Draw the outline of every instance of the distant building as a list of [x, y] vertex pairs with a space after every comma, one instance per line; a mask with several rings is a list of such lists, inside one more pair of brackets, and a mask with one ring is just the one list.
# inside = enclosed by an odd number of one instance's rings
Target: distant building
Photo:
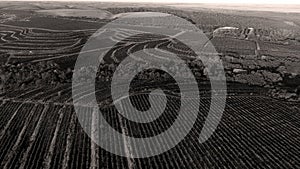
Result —
[[216, 28], [218, 29], [214, 30], [213, 35], [215, 37], [237, 37], [240, 33], [240, 32], [239, 28], [233, 27], [219, 27], [221, 28]]
[[246, 39], [256, 39], [255, 30], [254, 28], [248, 28], [246, 32], [246, 36], [247, 34]]

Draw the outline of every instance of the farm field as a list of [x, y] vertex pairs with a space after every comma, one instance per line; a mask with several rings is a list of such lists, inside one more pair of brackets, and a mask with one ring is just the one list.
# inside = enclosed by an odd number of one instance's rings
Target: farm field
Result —
[[[32, 168], [57, 169], [55, 168], [84, 169], [109, 168], [116, 169], [165, 168], [169, 169], [198, 168], [300, 168], [299, 146], [300, 140], [300, 37], [298, 13], [292, 15], [274, 12], [222, 10], [202, 8], [194, 9], [188, 6], [145, 4], [109, 3], [29, 2], [25, 5], [21, 2], [2, 2], [0, 8], [0, 168], [9, 169], [18, 168], [23, 169]], [[139, 138], [155, 136], [169, 129], [178, 117], [181, 103], [187, 102], [192, 104], [188, 111], [198, 110], [197, 119], [191, 130], [183, 140], [173, 148], [159, 155], [146, 158], [127, 158], [110, 153], [93, 142], [89, 135], [94, 136], [95, 122], [99, 119], [95, 116], [94, 95], [101, 114], [113, 129], [124, 135]], [[126, 114], [130, 109], [129, 103], [138, 110], [146, 111], [152, 106], [149, 100], [149, 93], [160, 88], [167, 97], [167, 104], [161, 116], [149, 123], [138, 123], [126, 118], [118, 111], [112, 98], [112, 80], [118, 67], [122, 67], [118, 75], [121, 80], [126, 78], [130, 72], [135, 72], [141, 68], [138, 64], [123, 62], [127, 57], [139, 63], [150, 63], [160, 64], [164, 68], [183, 80], [178, 84], [167, 71], [149, 69], [138, 72], [130, 83], [129, 96], [118, 101]], [[193, 31], [196, 27], [203, 30], [203, 39], [197, 41], [192, 38], [189, 42], [196, 44], [202, 49], [201, 54], [212, 62], [219, 61], [223, 64], [226, 81], [226, 89], [219, 87], [212, 89], [209, 71], [218, 76], [221, 67], [206, 67], [193, 50], [177, 38], [186, 33]], [[108, 30], [111, 36], [101, 39], [101, 48], [94, 51], [109, 49], [98, 66], [83, 66], [78, 70], [74, 69], [75, 62], [82, 58], [86, 62], [94, 60], [87, 55], [83, 58], [78, 57], [81, 51], [84, 55], [95, 50], [81, 50], [96, 30], [112, 22]], [[198, 139], [207, 118], [213, 96], [219, 101], [226, 99], [225, 109], [220, 123], [211, 137], [205, 143], [200, 143]], [[99, 133], [113, 148], [132, 155], [137, 143], [128, 141], [125, 137], [118, 142], [108, 133]], [[192, 83], [187, 80], [189, 75], [182, 73], [184, 66], [188, 67], [195, 78], [199, 89], [200, 101], [190, 96], [195, 92]], [[84, 118], [81, 125], [74, 104], [82, 112], [92, 115]], [[175, 15], [192, 23], [195, 28], [178, 21], [170, 16]], [[146, 28], [149, 32], [160, 28], [162, 34], [145, 32], [134, 34], [138, 30]], [[127, 83], [116, 83], [118, 89], [127, 88]], [[204, 50], [211, 43], [215, 49], [209, 53]], [[174, 29], [178, 33], [173, 36], [163, 35]], [[156, 101], [164, 102], [162, 95], [154, 95]], [[124, 22], [115, 22], [119, 17], [129, 17]], [[171, 53], [175, 54], [184, 61], [178, 62]], [[213, 34], [216, 29], [222, 30], [226, 33]], [[218, 92], [226, 92], [226, 97], [218, 96]], [[146, 150], [156, 145], [145, 144]], [[238, 30], [237, 34], [231, 35], [231, 30]], [[104, 121], [100, 121], [99, 128], [103, 127]], [[179, 89], [180, 85], [185, 87], [184, 91]], [[86, 132], [83, 126], [90, 126]], [[169, 138], [175, 140], [174, 136], [169, 134]], [[95, 86], [91, 85], [90, 81], [95, 82]], [[131, 19], [130, 14], [136, 14]], [[142, 56], [134, 53], [141, 52]], [[187, 127], [182, 123], [181, 128]]]
[[[259, 96], [232, 96], [227, 98], [227, 105], [221, 122], [211, 139], [203, 144], [199, 143], [197, 139], [203, 125], [209, 106], [209, 98], [202, 98], [197, 120], [192, 130], [182, 142], [171, 150], [158, 156], [142, 159], [128, 159], [111, 154], [100, 148], [90, 149], [93, 143], [87, 135], [82, 130], [71, 105], [65, 105], [43, 102], [29, 103], [9, 101], [2, 102], [0, 108], [2, 113], [1, 118], [0, 139], [1, 145], [1, 159], [3, 168], [89, 168], [95, 160], [98, 168], [128, 168], [130, 162], [132, 168], [150, 167], [167, 168], [200, 168], [209, 166], [222, 167], [235, 167], [252, 168], [259, 163], [261, 168], [270, 167], [285, 168], [291, 166], [299, 166], [299, 158], [293, 154], [299, 151], [299, 141], [295, 136], [299, 135], [299, 122], [295, 119], [299, 119], [299, 105], [292, 106], [276, 100]], [[159, 119], [152, 123], [145, 125], [139, 125], [125, 122], [129, 135], [138, 137], [151, 135], [167, 127], [174, 118], [174, 111], [178, 99], [174, 98], [170, 105]], [[114, 107], [108, 107], [103, 110], [103, 116], [112, 126], [121, 132], [120, 127], [124, 127], [118, 119], [118, 115]], [[134, 104], [140, 105], [144, 101], [142, 95], [136, 95], [140, 100]], [[89, 107], [82, 106], [82, 110], [88, 113], [93, 109]], [[86, 119], [85, 123], [90, 123], [92, 119]]]
[[[44, 60], [56, 60], [59, 62], [65, 58], [73, 58], [74, 61], [90, 35], [91, 36], [97, 29], [85, 29], [66, 31], [68, 30], [61, 30], [37, 28], [14, 26], [6, 24], [0, 24], [0, 33], [1, 37], [0, 52], [1, 59], [4, 64], [6, 59], [7, 63], [15, 62], [20, 63], [33, 61], [38, 62]], [[213, 37], [211, 42], [219, 53], [234, 53], [240, 55], [255, 55], [255, 51], [257, 50], [256, 42], [251, 40], [244, 40], [227, 37]], [[284, 45], [268, 42], [259, 42], [260, 48], [259, 50], [261, 54], [283, 57], [294, 57], [298, 58], [298, 54], [299, 50], [297, 45]], [[142, 36], [138, 37], [132, 37], [129, 41], [135, 41], [140, 38], [140, 43], [131, 48], [136, 48], [152, 41], [152, 44], [148, 44], [149, 47], [154, 47], [168, 50], [174, 52], [178, 52], [186, 55], [187, 48], [186, 50], [183, 46], [176, 46], [175, 49], [173, 44], [162, 37], [160, 41], [158, 37], [145, 37]], [[117, 41], [122, 38], [123, 34], [127, 31], [115, 29], [113, 40]]]
[[112, 16], [113, 15], [106, 11], [96, 10], [92, 10], [68, 9], [54, 9], [52, 10], [42, 10], [38, 11], [38, 13], [43, 14], [56, 16], [73, 17], [82, 17], [93, 18], [106, 19], [110, 19]]
[[0, 25], [1, 33], [1, 42], [0, 49], [6, 57], [8, 55], [12, 56], [8, 58], [7, 63], [14, 62], [22, 63], [37, 60], [50, 59], [69, 57], [76, 57], [90, 34], [91, 35], [95, 31], [94, 29], [90, 30], [66, 31], [61, 31], [45, 29], [40, 29], [23, 27], [19, 27], [8, 25]]
[[19, 10], [15, 9], [17, 10], [1, 10], [0, 13], [2, 15], [10, 15], [15, 16], [11, 18], [13, 19], [3, 20], [2, 24], [3, 23], [15, 26], [34, 28], [40, 28], [58, 30], [74, 30], [93, 29], [97, 29], [101, 27], [106, 23], [107, 23], [107, 20], [98, 21], [98, 22], [91, 20], [80, 19], [75, 17], [76, 18], [64, 17], [57, 17], [50, 15], [42, 15], [30, 10]]
[[216, 38], [212, 38], [211, 43], [215, 46], [217, 51], [221, 53], [226, 53], [230, 52], [239, 54], [240, 55], [255, 55], [256, 45], [254, 41], [241, 40], [237, 39], [226, 38], [218, 37], [214, 37]]

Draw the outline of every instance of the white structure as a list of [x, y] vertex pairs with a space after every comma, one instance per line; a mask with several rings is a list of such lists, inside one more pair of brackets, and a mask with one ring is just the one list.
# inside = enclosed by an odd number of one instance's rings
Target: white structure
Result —
[[247, 39], [252, 39], [256, 38], [255, 31], [255, 29], [253, 28], [248, 28], [247, 34], [248, 32], [246, 40]]
[[229, 36], [233, 36], [233, 37], [238, 35], [240, 31], [239, 32], [239, 28], [233, 27], [219, 27], [221, 28], [216, 28], [218, 29], [214, 30], [213, 35], [215, 37], [220, 37]]

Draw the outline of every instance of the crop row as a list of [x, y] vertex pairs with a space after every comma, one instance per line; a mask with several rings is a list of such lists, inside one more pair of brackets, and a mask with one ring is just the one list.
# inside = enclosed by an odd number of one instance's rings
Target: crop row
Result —
[[200, 144], [197, 139], [201, 131], [208, 112], [210, 103], [209, 100], [203, 99], [201, 101], [200, 113], [196, 122], [192, 130], [184, 140], [174, 148], [167, 152], [156, 157], [144, 159], [134, 160], [137, 168], [144, 166], [156, 166], [159, 168], [184, 168], [188, 166], [190, 168], [203, 168], [207, 167], [224, 168], [235, 168], [239, 167], [248, 168], [258, 167], [257, 164], [259, 164], [259, 168], [272, 167], [285, 168], [289, 166], [299, 166], [298, 157], [293, 156], [300, 147], [295, 145], [297, 144], [297, 136], [299, 133], [294, 125], [289, 123], [287, 119], [290, 114], [286, 105], [276, 105], [271, 102], [278, 102], [271, 99], [267, 99], [260, 97], [235, 97], [233, 98], [228, 98], [227, 105], [220, 124], [212, 137], [205, 144]]
[[[12, 115], [7, 123], [3, 123], [6, 125], [5, 126], [1, 131], [1, 137], [0, 139], [1, 145], [6, 145], [1, 147], [1, 150], [0, 161], [4, 161], [5, 160], [7, 155], [9, 155], [9, 152], [14, 150], [15, 145], [14, 144], [19, 142], [19, 136], [24, 132], [22, 129], [23, 125], [26, 125], [26, 118], [29, 120], [33, 115], [32, 111], [31, 113], [31, 108], [32, 110], [34, 106], [33, 104], [21, 104], [18, 108], [18, 109], [12, 112], [10, 112]], [[10, 137], [5, 137], [8, 136]]]
[[[89, 168], [93, 164], [103, 168], [126, 168], [130, 166], [137, 168], [145, 166], [152, 168], [190, 168], [221, 167], [234, 168], [238, 167], [249, 168], [257, 167], [262, 168], [268, 167], [275, 168], [299, 167], [299, 157], [294, 155], [300, 150], [298, 137], [300, 124], [297, 119], [299, 119], [299, 112], [283, 102], [268, 98], [257, 96], [248, 97], [242, 96], [227, 97], [227, 104], [221, 122], [211, 138], [201, 145], [198, 140], [210, 107], [210, 98], [201, 98], [198, 117], [191, 131], [179, 144], [172, 149], [157, 156], [141, 159], [129, 159], [114, 155], [93, 144], [94, 144], [83, 130], [75, 116], [73, 106], [33, 104], [29, 103], [5, 102], [0, 106], [1, 116], [0, 132], [1, 152], [0, 156], [2, 168]], [[120, 116], [114, 107], [102, 109], [102, 114], [107, 122], [116, 130], [124, 134], [136, 137], [146, 137], [153, 136], [171, 127], [176, 117], [180, 101], [175, 98], [169, 98], [169, 102], [165, 111], [157, 120], [148, 124], [135, 123]], [[136, 95], [131, 98], [131, 102], [140, 109], [149, 107], [146, 95]], [[114, 148], [123, 151], [125, 144], [121, 142], [117, 144], [115, 139], [104, 133], [98, 133], [107, 141], [113, 144]], [[83, 116], [83, 125], [92, 127], [92, 116]], [[93, 109], [88, 107], [80, 107], [81, 112], [85, 114], [92, 114]], [[195, 106], [188, 107], [187, 111], [197, 108], [193, 99], [184, 100]], [[130, 102], [122, 101], [125, 113], [129, 110], [127, 106]], [[135, 148], [135, 143], [129, 143], [131, 150]], [[143, 145], [149, 149], [154, 145]], [[181, 126], [185, 127], [186, 121]], [[169, 139], [174, 138], [170, 134]], [[92, 131], [91, 127], [88, 132]]]
[[[107, 99], [110, 95], [110, 88], [108, 84], [97, 82], [96, 89], [90, 87], [90, 83], [88, 86], [84, 83], [77, 85], [74, 89], [74, 95], [72, 95], [72, 88], [71, 84], [63, 84], [55, 86], [32, 87], [10, 91], [7, 92], [4, 98], [11, 99], [19, 100], [38, 101], [46, 102], [69, 103], [74, 102], [83, 104], [87, 104], [91, 103], [93, 94], [95, 94], [99, 102]], [[157, 81], [150, 82], [138, 80], [133, 82], [130, 87], [132, 91], [149, 91], [158, 88], [162, 88], [166, 92], [170, 94], [173, 93], [173, 94], [178, 92], [178, 87], [176, 83], [165, 81], [163, 85]], [[227, 83], [227, 93], [229, 96], [236, 95], [266, 95], [266, 90], [262, 88], [257, 87], [245, 86], [241, 84], [231, 83]], [[201, 96], [211, 96], [211, 85], [209, 82], [198, 79], [198, 86], [199, 92]], [[189, 90], [179, 91], [188, 95], [189, 92], [193, 92], [194, 88]], [[190, 83], [180, 84], [186, 86], [185, 88], [189, 89]], [[214, 90], [219, 91], [217, 90], [223, 91], [224, 89], [219, 88]], [[121, 87], [126, 84], [117, 84]]]

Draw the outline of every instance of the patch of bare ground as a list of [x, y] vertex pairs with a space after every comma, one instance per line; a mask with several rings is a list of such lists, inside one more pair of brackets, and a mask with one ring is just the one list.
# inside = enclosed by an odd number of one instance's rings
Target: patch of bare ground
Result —
[[112, 17], [112, 14], [109, 12], [104, 10], [96, 9], [52, 9], [48, 10], [41, 10], [35, 11], [39, 14], [50, 15], [54, 16], [71, 17], [82, 17], [93, 18], [104, 19], [108, 19]]

